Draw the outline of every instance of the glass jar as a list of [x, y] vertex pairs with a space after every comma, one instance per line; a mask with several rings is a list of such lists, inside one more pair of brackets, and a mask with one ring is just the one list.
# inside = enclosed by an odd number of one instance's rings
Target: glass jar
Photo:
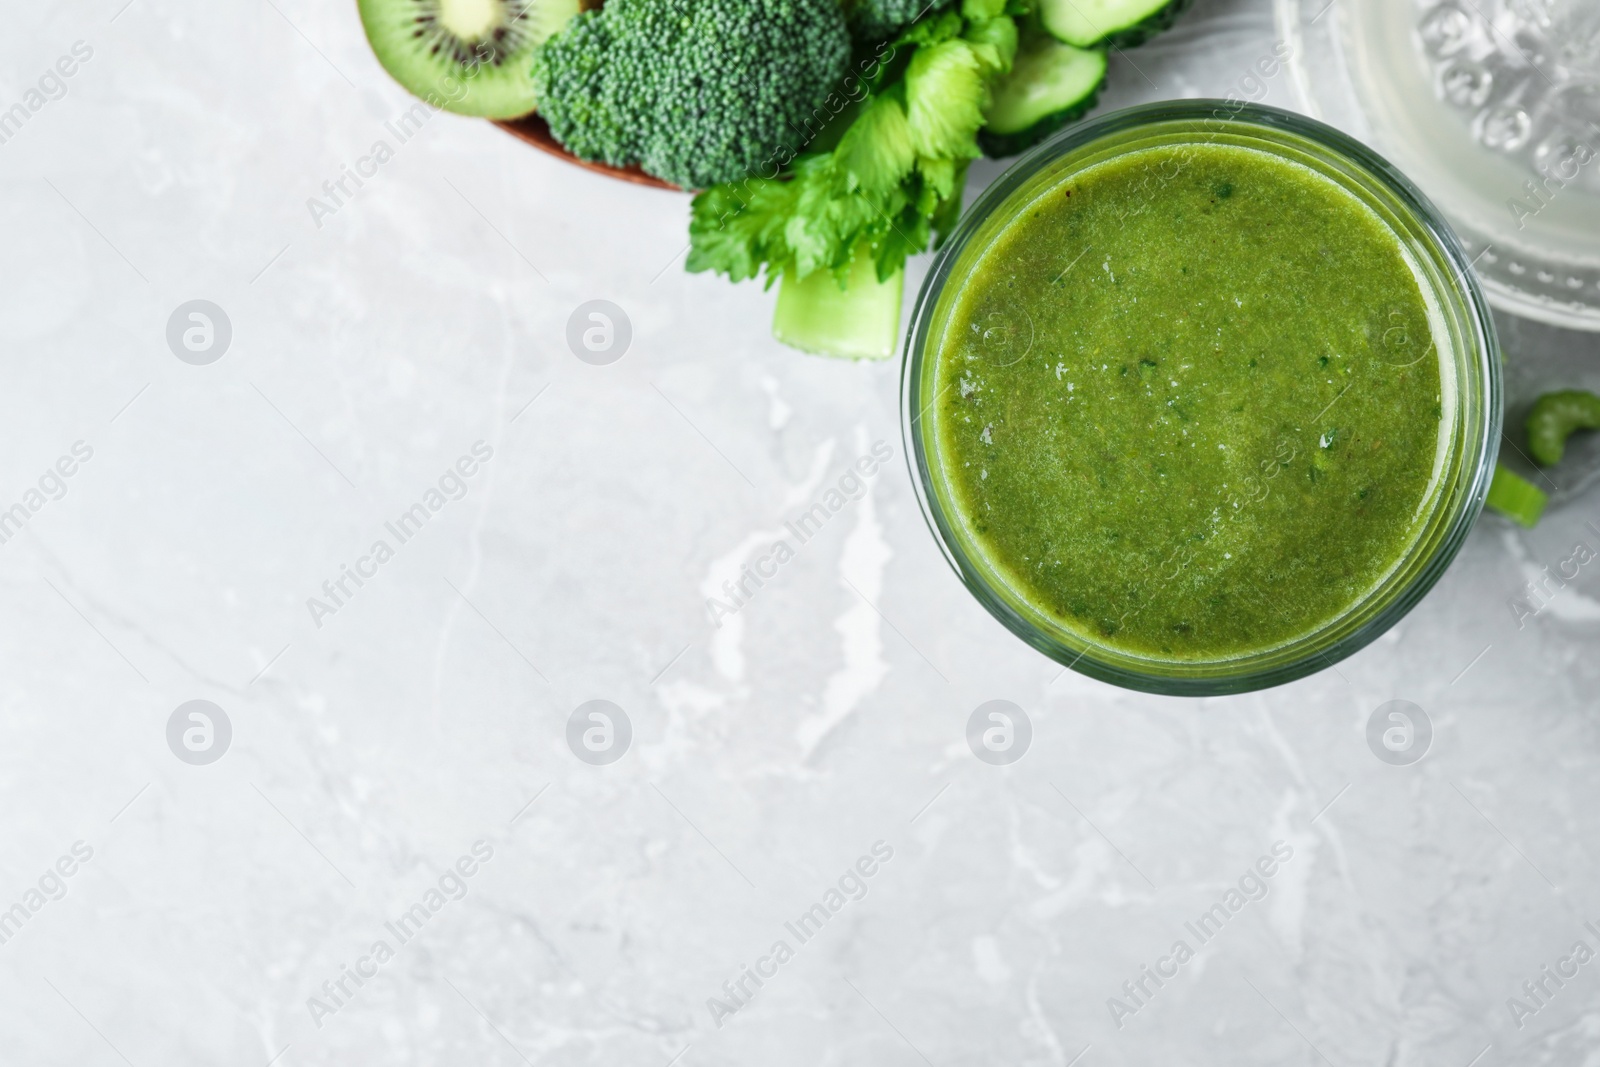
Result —
[[[901, 421], [908, 458], [922, 511], [944, 555], [968, 589], [997, 619], [1036, 649], [1079, 672], [1125, 687], [1165, 694], [1200, 696], [1255, 690], [1303, 677], [1345, 658], [1389, 629], [1423, 597], [1453, 560], [1481, 509], [1496, 459], [1502, 415], [1500, 356], [1490, 311], [1459, 242], [1433, 206], [1406, 178], [1368, 148], [1326, 125], [1280, 110], [1236, 102], [1189, 100], [1153, 104], [1115, 112], [1069, 129], [1024, 156], [978, 197], [940, 251], [919, 293], [902, 369]], [[1425, 300], [1436, 313], [1432, 344], [1439, 360], [1441, 429], [1434, 473], [1407, 546], [1377, 582], [1335, 617], [1277, 645], [1207, 658], [1160, 657], [1117, 645], [1039, 606], [986, 553], [957, 499], [934, 442], [940, 413], [934, 388], [944, 333], [961, 286], [995, 240], [1041, 197], [1090, 167], [1135, 151], [1186, 145], [1221, 144], [1255, 149], [1305, 166], [1342, 187], [1378, 216], [1405, 249]]]

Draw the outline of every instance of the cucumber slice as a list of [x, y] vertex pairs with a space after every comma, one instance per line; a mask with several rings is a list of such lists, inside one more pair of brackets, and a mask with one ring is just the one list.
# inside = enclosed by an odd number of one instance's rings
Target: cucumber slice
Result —
[[1039, 0], [1039, 15], [1046, 29], [1061, 41], [1082, 48], [1101, 46], [1116, 48], [1131, 48], [1170, 27], [1193, 0]]
[[1015, 155], [1033, 146], [1066, 124], [1084, 115], [1094, 104], [1106, 79], [1107, 59], [1104, 50], [1080, 49], [1040, 34], [1024, 41], [1011, 70], [995, 86], [978, 141], [986, 154], [992, 157]]

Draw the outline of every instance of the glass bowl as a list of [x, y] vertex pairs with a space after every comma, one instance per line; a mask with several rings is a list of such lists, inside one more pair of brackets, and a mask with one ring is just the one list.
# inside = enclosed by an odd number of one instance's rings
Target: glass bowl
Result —
[[[1001, 622], [1034, 648], [1076, 671], [1124, 687], [1165, 694], [1202, 696], [1263, 689], [1313, 673], [1352, 654], [1390, 628], [1426, 594], [1455, 557], [1481, 509], [1495, 463], [1502, 416], [1500, 356], [1490, 311], [1460, 243], [1432, 205], [1407, 179], [1374, 152], [1329, 126], [1296, 114], [1237, 101], [1185, 100], [1129, 108], [1072, 128], [1024, 156], [979, 196], [936, 257], [917, 299], [902, 368], [901, 419], [907, 458], [925, 518], [947, 560], [973, 595]], [[1408, 250], [1421, 286], [1437, 307], [1435, 346], [1440, 351], [1442, 456], [1410, 545], [1377, 583], [1338, 616], [1310, 632], [1271, 647], [1212, 659], [1161, 658], [1119, 648], [1046, 612], [1022, 593], [982, 551], [931, 444], [940, 416], [932, 386], [937, 370], [937, 351], [963, 279], [995, 239], [1037, 199], [1087, 167], [1144, 148], [1205, 143], [1246, 146], [1303, 164], [1343, 187], [1377, 214]]]

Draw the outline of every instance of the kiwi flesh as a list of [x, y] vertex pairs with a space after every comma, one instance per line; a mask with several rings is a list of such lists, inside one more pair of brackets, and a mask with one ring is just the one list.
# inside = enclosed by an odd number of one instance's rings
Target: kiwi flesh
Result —
[[380, 65], [408, 91], [431, 104], [460, 114], [493, 118], [514, 118], [536, 110], [531, 75], [533, 51], [580, 10], [583, 0], [358, 0], [359, 13], [367, 36]]

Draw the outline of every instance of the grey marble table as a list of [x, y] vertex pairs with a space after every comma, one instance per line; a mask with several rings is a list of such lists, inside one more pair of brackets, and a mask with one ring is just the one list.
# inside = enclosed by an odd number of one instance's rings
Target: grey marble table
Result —
[[[440, 115], [396, 136], [410, 102], [373, 62], [350, 2], [94, 0], [12, 6], [21, 23], [1, 41], [0, 108], [26, 104], [0, 146], [0, 510], [23, 505], [0, 549], [0, 1063], [84, 1067], [518, 1064], [658, 1067], [1246, 1064], [1579, 1064], [1600, 1050], [1600, 806], [1596, 567], [1559, 578], [1577, 543], [1600, 548], [1600, 495], [1583, 484], [1594, 448], [1555, 472], [1559, 502], [1535, 532], [1485, 517], [1443, 582], [1397, 629], [1335, 669], [1263, 694], [1202, 701], [1144, 697], [1067, 673], [1010, 637], [957, 584], [924, 528], [899, 451], [897, 369], [804, 358], [768, 338], [769, 293], [683, 272], [686, 198], [604, 180], [533, 151], [484, 123]], [[1170, 36], [1114, 63], [1106, 105], [1231, 91], [1275, 37], [1265, 1], [1203, 0]], [[1513, 412], [1543, 386], [1600, 383], [1600, 339], [1502, 319]], [[875, 445], [893, 457], [746, 602], [712, 620], [707, 606]], [[975, 759], [965, 735], [974, 708], [999, 698], [1026, 709], [1032, 739], [1022, 760], [998, 767]], [[626, 353], [603, 367], [573, 357], [567, 322], [587, 300], [614, 302], [632, 323]], [[1415, 703], [1432, 729], [1424, 759], [1394, 766], [1368, 747], [1368, 718], [1391, 699]], [[1294, 107], [1292, 87], [1276, 78], [1266, 99]]]

